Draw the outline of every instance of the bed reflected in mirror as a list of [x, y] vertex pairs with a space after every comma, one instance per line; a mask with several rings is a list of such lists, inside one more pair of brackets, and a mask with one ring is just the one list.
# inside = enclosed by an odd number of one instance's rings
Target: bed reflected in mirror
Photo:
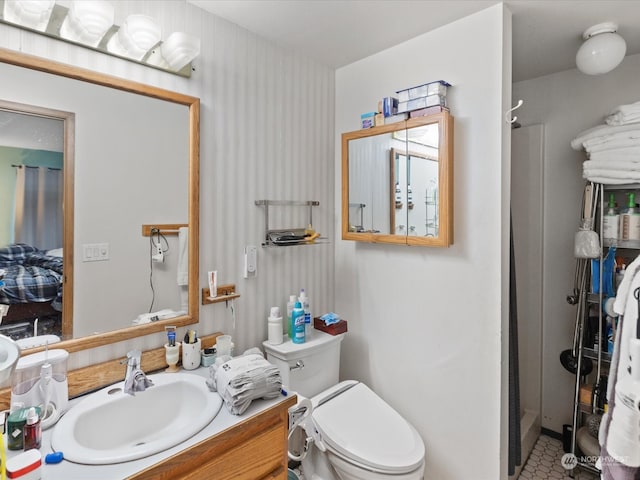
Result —
[[[72, 113], [0, 101], [0, 211], [0, 305], [4, 305], [0, 333], [15, 340], [23, 340], [30, 337], [48, 335], [47, 339], [50, 343], [63, 338], [63, 242], [64, 224], [63, 217], [65, 146], [65, 120], [74, 118]], [[73, 126], [69, 125], [69, 136], [73, 135]]]

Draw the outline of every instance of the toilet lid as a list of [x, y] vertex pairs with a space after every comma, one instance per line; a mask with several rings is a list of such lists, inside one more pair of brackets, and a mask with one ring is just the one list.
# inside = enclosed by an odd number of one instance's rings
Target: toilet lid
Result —
[[359, 383], [314, 409], [313, 418], [324, 442], [331, 448], [345, 457], [371, 468], [393, 473], [402, 473], [412, 471], [422, 463], [425, 451], [424, 444], [417, 432], [409, 423], [364, 384]]

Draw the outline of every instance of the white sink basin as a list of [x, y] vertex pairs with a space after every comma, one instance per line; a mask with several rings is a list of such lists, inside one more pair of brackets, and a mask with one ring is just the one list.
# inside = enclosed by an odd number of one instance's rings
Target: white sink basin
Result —
[[203, 377], [185, 373], [149, 375], [155, 385], [132, 396], [122, 392], [123, 382], [107, 387], [88, 396], [75, 405], [64, 415], [53, 429], [52, 444], [54, 450], [63, 452], [65, 459], [76, 463], [98, 465], [119, 463], [139, 459], [168, 449], [190, 438], [210, 423], [220, 410], [222, 401], [218, 394], [210, 392]]

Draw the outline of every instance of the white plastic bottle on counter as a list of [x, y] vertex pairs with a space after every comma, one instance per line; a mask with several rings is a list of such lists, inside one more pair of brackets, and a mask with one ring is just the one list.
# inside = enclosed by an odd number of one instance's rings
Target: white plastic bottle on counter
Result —
[[277, 307], [271, 307], [270, 314], [268, 318], [268, 343], [276, 345], [283, 343], [283, 319], [280, 313], [280, 308], [276, 306]]
[[310, 302], [309, 298], [306, 293], [303, 287], [300, 292], [298, 300], [301, 304], [304, 311], [305, 332], [308, 337], [311, 331], [311, 317]]

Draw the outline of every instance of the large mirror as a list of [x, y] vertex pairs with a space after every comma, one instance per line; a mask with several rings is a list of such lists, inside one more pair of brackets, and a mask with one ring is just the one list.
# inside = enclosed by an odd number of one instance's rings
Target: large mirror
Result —
[[[62, 340], [57, 345], [73, 352], [164, 330], [165, 325], [184, 325], [198, 322], [199, 99], [6, 50], [0, 49], [0, 73], [5, 87], [0, 95], [0, 167], [3, 171], [3, 191], [0, 197], [0, 216], [4, 237], [0, 239], [0, 269], [5, 285], [0, 293], [0, 303], [10, 305], [0, 329], [14, 338], [53, 334]], [[12, 277], [14, 270], [39, 277], [32, 282], [58, 281], [57, 290], [37, 298], [10, 289], [17, 283]], [[58, 139], [58, 147], [42, 143], [30, 143], [14, 132], [21, 129], [34, 130], [34, 125]], [[51, 207], [46, 213], [33, 213], [39, 204]], [[41, 182], [51, 173], [59, 180], [49, 180], [46, 189]]]
[[453, 242], [453, 158], [452, 153], [453, 119], [447, 111], [383, 126], [342, 134], [342, 238], [346, 240], [426, 246], [450, 246]]

